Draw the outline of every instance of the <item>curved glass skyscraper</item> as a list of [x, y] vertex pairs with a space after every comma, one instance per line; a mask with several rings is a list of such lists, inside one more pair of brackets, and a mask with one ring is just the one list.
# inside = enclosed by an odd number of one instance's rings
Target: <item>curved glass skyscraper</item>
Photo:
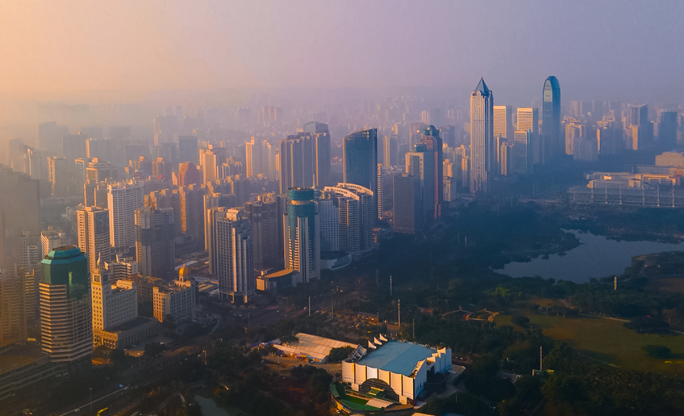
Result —
[[560, 127], [561, 123], [561, 95], [560, 86], [558, 80], [555, 76], [549, 76], [544, 83], [543, 94], [542, 143], [542, 163], [546, 163], [564, 148]]

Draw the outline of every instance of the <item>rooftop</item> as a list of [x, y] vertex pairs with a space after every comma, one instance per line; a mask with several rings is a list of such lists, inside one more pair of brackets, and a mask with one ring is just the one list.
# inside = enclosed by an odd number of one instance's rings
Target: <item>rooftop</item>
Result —
[[331, 349], [348, 346], [354, 348], [358, 345], [326, 338], [314, 335], [302, 333], [297, 333], [296, 336], [299, 340], [299, 342], [295, 344], [275, 345], [275, 347], [286, 353], [293, 353], [307, 356], [313, 358], [322, 360], [329, 355]]
[[47, 357], [42, 351], [39, 345], [31, 343], [28, 343], [18, 347], [7, 351], [0, 354], [0, 374], [6, 373], [6, 372], [29, 365], [40, 360], [46, 359]]
[[432, 356], [437, 351], [430, 348], [417, 344], [406, 342], [390, 341], [379, 347], [360, 360], [357, 364], [380, 369], [394, 373], [410, 376], [418, 363]]
[[111, 333], [118, 332], [122, 332], [127, 331], [146, 324], [152, 321], [157, 319], [142, 316], [138, 316], [132, 320], [119, 325], [106, 331]]

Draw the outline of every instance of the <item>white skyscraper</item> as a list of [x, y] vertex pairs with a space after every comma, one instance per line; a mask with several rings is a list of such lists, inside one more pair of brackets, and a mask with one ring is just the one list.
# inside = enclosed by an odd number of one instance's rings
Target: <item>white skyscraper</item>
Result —
[[135, 210], [144, 206], [144, 188], [142, 182], [129, 181], [111, 185], [108, 188], [108, 198], [110, 233], [110, 238], [111, 246], [116, 250], [127, 250], [135, 245], [136, 236], [135, 231]]
[[98, 270], [97, 263], [99, 258], [103, 263], [110, 261], [111, 257], [110, 236], [110, 219], [109, 210], [97, 207], [88, 207], [77, 211], [78, 233], [78, 247], [86, 256], [88, 260], [88, 269], [91, 274]]
[[321, 251], [340, 251], [340, 228], [338, 220], [339, 212], [337, 207], [332, 199], [320, 199], [318, 202], [321, 243]]
[[256, 275], [254, 269], [252, 231], [250, 223], [245, 217], [244, 211], [237, 209], [230, 209], [225, 211], [216, 211], [214, 239], [216, 246], [217, 261], [216, 263], [217, 269], [215, 273], [218, 278], [221, 299], [229, 299], [235, 303], [246, 303], [256, 290]]

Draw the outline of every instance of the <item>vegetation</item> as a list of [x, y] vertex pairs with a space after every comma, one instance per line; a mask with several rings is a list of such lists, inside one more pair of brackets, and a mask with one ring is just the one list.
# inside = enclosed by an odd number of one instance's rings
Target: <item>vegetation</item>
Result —
[[329, 362], [339, 362], [346, 359], [354, 350], [354, 348], [347, 346], [343, 346], [345, 347], [335, 348], [331, 349], [329, 356]]
[[643, 347], [643, 349], [649, 357], [657, 359], [666, 359], [671, 357], [672, 353], [671, 349], [665, 346], [661, 345], [647, 345]]

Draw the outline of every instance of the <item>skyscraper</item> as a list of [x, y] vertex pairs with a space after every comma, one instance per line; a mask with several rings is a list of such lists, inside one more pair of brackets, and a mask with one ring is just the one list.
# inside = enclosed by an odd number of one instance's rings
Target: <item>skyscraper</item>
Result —
[[303, 132], [313, 134], [313, 155], [315, 182], [314, 186], [319, 189], [331, 184], [331, 161], [330, 138], [328, 126], [327, 124], [313, 121], [308, 123], [303, 126]]
[[62, 197], [67, 196], [69, 187], [69, 179], [67, 169], [67, 160], [63, 157], [60, 158], [56, 157], [48, 157], [48, 179], [51, 185], [51, 192], [53, 197]]
[[383, 153], [384, 157], [383, 166], [386, 168], [390, 168], [398, 165], [398, 138], [395, 136], [384, 136], [384, 151]]
[[[36, 299], [32, 298], [25, 289], [24, 278], [24, 274], [18, 266], [14, 265], [12, 267], [4, 269], [0, 269], [0, 345], [5, 345], [3, 342], [10, 339], [15, 341], [22, 342], [26, 341], [27, 337], [27, 321], [30, 309], [35, 308]], [[34, 312], [31, 316], [35, 316]]]
[[421, 188], [419, 178], [413, 175], [404, 173], [399, 175], [394, 176], [393, 183], [394, 190], [393, 195], [393, 227], [395, 232], [413, 234], [421, 231], [424, 223], [423, 204], [421, 196]]
[[199, 164], [199, 157], [198, 138], [195, 136], [179, 136], [179, 163], [191, 162], [196, 165]]
[[658, 131], [658, 145], [660, 149], [667, 151], [675, 149], [677, 142], [677, 122], [678, 116], [677, 112], [660, 110], [658, 113], [658, 125], [657, 123]]
[[343, 183], [354, 184], [370, 189], [373, 193], [376, 207], [375, 211], [378, 218], [382, 217], [380, 197], [378, 199], [378, 176], [377, 143], [377, 129], [368, 129], [355, 132], [345, 137], [343, 143]]
[[653, 125], [648, 118], [648, 107], [647, 103], [642, 105], [629, 105], [628, 121], [629, 123], [629, 130], [631, 137], [630, 150], [639, 150], [649, 146], [652, 142], [653, 136]]
[[541, 143], [538, 132], [538, 108], [527, 108], [517, 108], [517, 131], [525, 131], [523, 132], [531, 131], [530, 139], [528, 143], [530, 159], [527, 166], [530, 167], [541, 162]]
[[246, 303], [256, 290], [256, 276], [254, 268], [252, 229], [250, 223], [244, 216], [244, 212], [239, 209], [228, 209], [223, 214], [216, 217], [215, 224], [217, 267], [216, 274], [218, 278], [220, 295], [221, 299], [229, 299], [234, 303]]
[[279, 246], [278, 241], [282, 239], [282, 227], [278, 228], [278, 216], [279, 208], [274, 198], [267, 198], [260, 196], [258, 201], [251, 202], [247, 202], [244, 207], [246, 216], [252, 227], [252, 238], [254, 245], [254, 267], [258, 270], [270, 268], [281, 265], [283, 258], [282, 251], [279, 251]]
[[136, 247], [136, 258], [140, 272], [145, 276], [164, 277], [171, 277], [174, 271], [174, 264], [175, 254], [174, 250], [173, 229], [174, 220], [173, 209], [169, 208], [156, 209], [147, 205], [147, 207], [139, 208], [135, 211]]
[[407, 152], [405, 156], [406, 160], [406, 173], [412, 175], [417, 178], [420, 184], [420, 200], [423, 206], [421, 211], [424, 216], [422, 222], [431, 222], [435, 216], [434, 193], [435, 195], [435, 178], [434, 153], [432, 150], [428, 150], [425, 144], [421, 143], [415, 145], [415, 151]]
[[195, 241], [200, 243], [204, 241], [204, 197], [206, 189], [195, 185], [191, 185], [188, 187], [182, 187], [179, 189], [180, 199], [180, 210], [181, 230], [183, 234], [190, 235]]
[[550, 76], [545, 80], [543, 89], [542, 124], [542, 155], [542, 163], [547, 163], [556, 155], [563, 152], [564, 137], [561, 131], [561, 92], [558, 80], [555, 76]]
[[498, 106], [493, 106], [493, 115], [494, 119], [493, 124], [493, 131], [494, 137], [501, 136], [510, 140], [513, 136], [514, 128], [512, 118], [513, 114], [511, 106], [500, 106], [496, 105]]
[[444, 181], [443, 170], [443, 143], [438, 129], [431, 125], [423, 133], [422, 141], [428, 151], [432, 152], [433, 162], [432, 160], [433, 172], [432, 177], [433, 185], [432, 187], [433, 191], [429, 194], [425, 193], [424, 197], [433, 205], [432, 210], [434, 218], [438, 218], [442, 216], [443, 196], [443, 185]]
[[493, 96], [492, 92], [486, 85], [482, 78], [471, 95], [470, 102], [471, 155], [470, 174], [470, 189], [471, 193], [488, 192], [489, 188], [489, 178], [496, 173], [495, 158], [495, 154], [493, 130]]
[[110, 223], [109, 210], [93, 206], [77, 211], [78, 233], [78, 247], [85, 255], [88, 261], [88, 269], [91, 274], [97, 271], [97, 263], [100, 259], [103, 263], [111, 260], [110, 233]]
[[22, 173], [15, 172], [8, 168], [0, 167], [0, 267], [8, 267], [14, 262], [18, 262], [20, 257], [20, 239], [24, 231], [29, 231], [33, 235], [38, 236], [40, 232], [39, 213], [39, 182]]
[[310, 188], [293, 188], [288, 191], [288, 200], [287, 211], [284, 218], [284, 259], [285, 267], [299, 272], [302, 277], [302, 282], [307, 283], [314, 279], [320, 279], [320, 241], [319, 220], [316, 203], [314, 199], [314, 190]]
[[135, 210], [144, 206], [144, 190], [142, 182], [130, 181], [128, 182], [122, 182], [108, 186], [108, 205], [110, 217], [110, 236], [111, 246], [116, 250], [126, 251], [130, 248], [135, 246], [136, 235], [135, 230]]
[[[369, 189], [353, 184], [340, 183], [334, 186], [324, 188], [325, 197], [333, 201], [338, 213], [336, 221], [338, 227], [339, 249], [350, 253], [355, 257], [372, 250], [373, 238], [373, 228], [375, 221], [375, 214], [374, 195]], [[321, 239], [323, 239], [323, 226], [321, 226]]]
[[78, 362], [89, 363], [93, 345], [90, 286], [88, 276], [88, 263], [86, 257], [76, 246], [64, 246], [50, 252], [42, 262], [42, 278], [39, 286], [40, 296], [41, 340], [43, 352], [49, 355], [53, 362], [72, 364]]
[[330, 180], [330, 166], [331, 162], [330, 149], [330, 138], [325, 123], [309, 123], [305, 125], [306, 130], [296, 135], [292, 135], [281, 141], [279, 146], [280, 174], [280, 193], [285, 194], [289, 188], [298, 187], [322, 187], [328, 184]]

